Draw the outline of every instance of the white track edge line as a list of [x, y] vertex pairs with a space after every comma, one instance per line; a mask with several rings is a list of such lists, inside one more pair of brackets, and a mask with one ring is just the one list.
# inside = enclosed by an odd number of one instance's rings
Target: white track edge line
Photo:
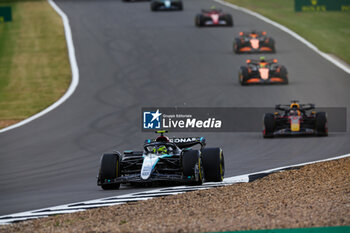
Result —
[[326, 159], [319, 160], [303, 163], [298, 164], [294, 165], [285, 166], [277, 168], [270, 169], [262, 171], [251, 173], [247, 175], [254, 175], [264, 173], [268, 173], [275, 172], [281, 170], [283, 170], [291, 168], [299, 167], [312, 164], [323, 162], [331, 161], [348, 157], [350, 157], [350, 154], [346, 154], [344, 155], [338, 156]]
[[71, 30], [68, 18], [66, 14], [57, 6], [53, 0], [47, 0], [51, 6], [61, 17], [63, 22], [65, 33], [66, 41], [71, 69], [72, 75], [72, 79], [69, 87], [65, 94], [58, 100], [47, 108], [36, 114], [26, 119], [15, 124], [0, 130], [0, 134], [5, 132], [16, 128], [24, 125], [48, 113], [56, 108], [66, 101], [74, 92], [78, 85], [79, 81], [79, 71], [76, 59], [75, 50], [73, 42]]
[[[17, 213], [1, 216], [0, 215], [0, 219], [6, 217], [10, 217], [13, 221], [18, 220], [22, 221], [31, 219], [38, 215], [45, 215], [47, 216], [55, 214], [59, 214], [59, 212], [62, 212], [62, 208], [69, 213], [69, 206], [78, 204], [83, 203], [96, 202], [101, 201], [101, 207], [106, 206], [118, 205], [124, 203], [118, 203], [114, 204], [104, 201], [105, 199], [118, 197], [120, 198], [125, 197], [125, 201], [128, 202], [127, 198], [132, 196], [138, 193], [154, 193], [163, 190], [162, 189], [158, 189], [127, 194], [116, 196], [107, 197], [88, 201], [84, 201], [68, 204], [51, 207], [34, 210]], [[245, 182], [249, 182], [249, 176], [261, 173], [270, 173], [285, 169], [313, 164], [317, 163], [324, 162], [350, 157], [350, 154], [346, 154], [344, 155], [338, 156], [326, 159], [319, 160], [287, 166], [271, 169], [253, 173], [231, 177], [225, 178], [221, 185], [224, 186], [232, 184]], [[5, 225], [11, 223], [11, 219], [4, 219], [0, 221], [0, 225]], [[138, 199], [145, 200], [155, 198], [151, 196], [149, 197], [144, 197], [132, 199], [129, 200], [134, 200]], [[175, 192], [171, 194], [167, 192], [166, 196], [171, 195], [175, 195], [187, 192], [185, 191], [181, 191], [177, 193]], [[174, 192], [177, 188], [181, 189], [187, 186], [174, 186]], [[73, 212], [83, 211], [86, 209], [82, 208], [81, 210], [71, 210], [73, 214]], [[98, 206], [97, 204], [93, 204], [94, 208]], [[167, 187], [165, 189], [169, 189], [172, 187]], [[209, 189], [212, 187], [207, 187], [205, 189]], [[25, 218], [20, 216], [28, 216]], [[55, 212], [55, 209], [59, 211]], [[43, 210], [49, 210], [47, 212]], [[200, 188], [202, 186], [197, 186]], [[203, 190], [202, 188], [198, 190]]]
[[254, 16], [259, 19], [276, 27], [292, 36], [320, 55], [321, 56], [335, 65], [339, 68], [346, 72], [350, 75], [350, 68], [335, 59], [328, 54], [321, 51], [314, 45], [310, 42], [305, 39], [295, 32], [284, 26], [260, 14], [256, 12], [250, 10], [222, 0], [212, 0], [218, 3], [234, 9], [237, 10], [241, 11], [250, 15]]

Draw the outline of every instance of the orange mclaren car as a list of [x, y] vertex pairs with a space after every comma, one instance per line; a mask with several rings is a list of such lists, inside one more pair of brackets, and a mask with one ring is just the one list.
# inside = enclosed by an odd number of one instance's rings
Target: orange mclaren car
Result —
[[275, 53], [275, 42], [273, 38], [269, 37], [266, 36], [266, 32], [262, 31], [263, 32], [250, 31], [252, 32], [241, 32], [239, 33], [239, 37], [235, 38], [235, 40], [233, 44], [233, 51], [238, 54], [239, 53]]
[[239, 72], [239, 81], [241, 85], [258, 84], [288, 84], [288, 75], [287, 70], [284, 65], [279, 65], [276, 59], [265, 59], [265, 57], [261, 57], [257, 60], [249, 59], [246, 61], [247, 65], [245, 66], [241, 66]]

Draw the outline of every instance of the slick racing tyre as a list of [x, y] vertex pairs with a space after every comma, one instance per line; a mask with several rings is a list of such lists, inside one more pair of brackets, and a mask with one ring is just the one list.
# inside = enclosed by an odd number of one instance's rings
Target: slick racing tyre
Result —
[[190, 183], [193, 185], [200, 185], [202, 184], [204, 179], [203, 172], [202, 162], [201, 160], [200, 151], [196, 150], [188, 150], [183, 153], [182, 157], [182, 161], [183, 173], [184, 177], [192, 177], [195, 179]]
[[247, 82], [249, 75], [247, 67], [241, 66], [240, 69], [238, 77], [239, 77], [239, 81], [241, 85], [247, 85]]
[[223, 181], [225, 170], [224, 156], [221, 148], [206, 148], [202, 150], [202, 159], [204, 174], [205, 181], [219, 182]]
[[273, 114], [271, 113], [266, 113], [264, 116], [264, 126], [263, 137], [266, 138], [271, 138], [275, 135], [273, 135], [275, 127], [275, 118]]
[[239, 48], [241, 43], [239, 39], [237, 38], [236, 38], [233, 44], [233, 52], [236, 52], [234, 53], [239, 54], [240, 53]]
[[118, 154], [104, 154], [101, 158], [101, 162], [100, 167], [99, 176], [98, 178], [101, 183], [101, 185], [102, 189], [107, 190], [115, 189], [119, 189], [120, 185], [120, 183], [107, 183], [110, 182], [120, 176], [120, 155]]
[[268, 47], [270, 47], [272, 49], [271, 53], [276, 53], [275, 46], [275, 42], [273, 38], [269, 38]]
[[152, 2], [150, 6], [152, 12], [153, 11], [157, 11], [157, 3], [156, 2]]
[[328, 135], [327, 122], [327, 117], [325, 112], [318, 112], [317, 114], [316, 112], [315, 127], [316, 131], [318, 136], [326, 136]]
[[195, 18], [195, 24], [197, 27], [201, 27], [204, 26], [203, 20], [203, 16], [201, 14], [197, 14]]
[[289, 82], [288, 77], [288, 73], [286, 67], [282, 65], [280, 68], [280, 77], [284, 80], [283, 83], [284, 84], [288, 84]]
[[233, 19], [231, 15], [227, 14], [226, 16], [225, 14], [225, 18], [227, 25], [228, 26], [232, 27], [233, 25]]

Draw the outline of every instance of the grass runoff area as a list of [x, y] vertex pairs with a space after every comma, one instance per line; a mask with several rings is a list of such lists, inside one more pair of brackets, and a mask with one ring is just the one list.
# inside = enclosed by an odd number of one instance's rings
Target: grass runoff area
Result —
[[328, 53], [333, 54], [350, 64], [350, 48], [349, 44], [350, 32], [350, 12], [339, 12], [335, 11], [323, 12], [294, 12], [294, 0], [224, 0], [226, 1], [242, 7], [244, 7], [259, 13], [287, 27], [312, 43], [322, 51]]
[[71, 75], [64, 31], [63, 24], [60, 17], [45, 0], [24, 1], [18, 0], [0, 0], [0, 6], [12, 6], [12, 22], [0, 23], [0, 128], [2, 128], [26, 118], [46, 108], [62, 96], [69, 86], [71, 79]]

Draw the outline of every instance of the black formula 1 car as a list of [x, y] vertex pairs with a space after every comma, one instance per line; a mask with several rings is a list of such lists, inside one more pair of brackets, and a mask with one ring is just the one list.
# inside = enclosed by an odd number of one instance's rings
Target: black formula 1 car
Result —
[[183, 4], [182, 0], [151, 0], [151, 1], [150, 5], [151, 11], [166, 10], [183, 10]]
[[275, 53], [275, 42], [273, 38], [269, 37], [266, 36], [266, 32], [262, 31], [259, 32], [253, 31], [249, 32], [241, 32], [239, 33], [239, 37], [235, 38], [235, 40], [233, 44], [233, 51], [236, 53]]
[[277, 59], [266, 59], [263, 57], [261, 57], [260, 60], [249, 59], [246, 61], [247, 65], [245, 66], [241, 66], [238, 74], [240, 85], [258, 84], [288, 84], [288, 75], [286, 67], [282, 65], [277, 64]]
[[[143, 151], [124, 151], [123, 155], [118, 152], [107, 154], [103, 154], [100, 161], [100, 167], [97, 179], [97, 185], [102, 187], [102, 189], [118, 189], [121, 184], [134, 184], [169, 183], [168, 182], [195, 185], [200, 185], [205, 181], [219, 182], [223, 180], [225, 169], [224, 156], [221, 148], [205, 148], [206, 143], [204, 137], [182, 138], [174, 138], [170, 139], [162, 134], [168, 131], [156, 131], [162, 135], [154, 139], [145, 140]], [[198, 145], [199, 149], [191, 148]]]
[[232, 27], [233, 25], [233, 19], [231, 14], [225, 13], [222, 10], [218, 9], [210, 9], [208, 10], [202, 10], [202, 12], [201, 13], [196, 15], [195, 20], [195, 24], [197, 27], [208, 26], [227, 26]]
[[309, 135], [326, 136], [328, 135], [327, 120], [327, 116], [325, 112], [314, 112], [315, 106], [314, 104], [300, 104], [295, 100], [289, 105], [276, 105], [276, 111], [274, 114], [270, 113], [266, 113], [264, 116], [264, 123], [263, 138], [271, 138], [275, 136], [281, 136], [285, 135], [289, 136], [298, 135]]

